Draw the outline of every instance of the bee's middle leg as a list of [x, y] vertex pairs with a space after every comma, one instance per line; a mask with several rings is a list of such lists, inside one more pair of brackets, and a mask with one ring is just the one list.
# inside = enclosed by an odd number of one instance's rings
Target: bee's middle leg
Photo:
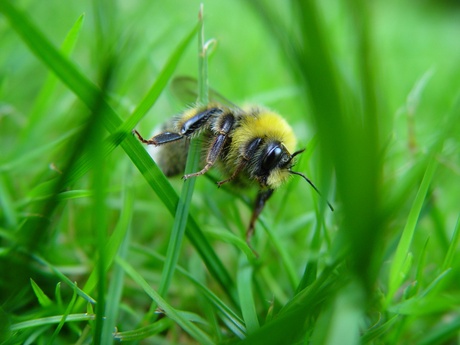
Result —
[[234, 125], [235, 119], [232, 114], [227, 114], [219, 123], [217, 129], [218, 133], [208, 152], [206, 160], [206, 164], [203, 169], [197, 172], [185, 175], [183, 177], [184, 180], [193, 177], [201, 175], [205, 173], [215, 164], [221, 153], [229, 133]]

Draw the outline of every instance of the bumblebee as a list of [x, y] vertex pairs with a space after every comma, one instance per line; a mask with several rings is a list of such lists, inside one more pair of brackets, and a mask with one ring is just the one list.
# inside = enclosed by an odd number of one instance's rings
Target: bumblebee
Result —
[[[198, 106], [188, 109], [170, 123], [167, 129], [149, 139], [145, 139], [136, 129], [132, 132], [145, 144], [157, 146], [175, 145], [174, 150], [166, 155], [159, 155], [160, 165], [166, 175], [171, 176], [183, 172], [186, 158], [186, 145], [177, 145], [177, 143], [198, 136], [203, 136], [205, 152], [204, 167], [199, 171], [183, 176], [183, 180], [205, 174], [212, 168], [218, 165], [225, 175], [226, 179], [216, 182], [218, 186], [231, 182], [237, 184], [248, 182], [259, 186], [259, 191], [256, 198], [253, 211], [246, 235], [246, 241], [251, 248], [250, 240], [255, 230], [255, 224], [267, 201], [276, 189], [285, 183], [291, 175], [299, 175], [304, 179], [319, 193], [318, 189], [314, 185], [304, 174], [290, 170], [295, 162], [295, 157], [305, 150], [296, 150], [297, 139], [290, 125], [278, 114], [263, 107], [253, 106], [242, 109], [233, 105], [227, 105], [213, 102], [203, 106]], [[180, 160], [183, 164], [168, 164], [167, 160]], [[328, 203], [329, 207], [333, 210], [332, 206]]]

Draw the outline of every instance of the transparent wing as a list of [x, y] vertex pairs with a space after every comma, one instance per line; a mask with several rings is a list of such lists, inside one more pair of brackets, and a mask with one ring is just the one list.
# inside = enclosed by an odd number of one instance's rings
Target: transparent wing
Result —
[[[198, 96], [197, 92], [198, 88], [198, 82], [195, 78], [187, 76], [180, 76], [173, 79], [171, 86], [174, 95], [179, 99], [184, 102], [188, 104], [192, 104], [197, 102]], [[212, 101], [235, 108], [240, 108], [216, 91], [210, 88], [209, 91], [209, 97], [210, 101]]]

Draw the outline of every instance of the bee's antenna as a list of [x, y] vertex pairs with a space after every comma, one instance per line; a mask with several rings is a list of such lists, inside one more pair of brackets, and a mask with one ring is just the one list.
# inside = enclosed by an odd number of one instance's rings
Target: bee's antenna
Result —
[[305, 150], [306, 149], [301, 149], [295, 152], [291, 155], [291, 159], [295, 157], [295, 156], [304, 152]]
[[[322, 196], [320, 192], [310, 179], [307, 178], [304, 174], [297, 172], [289, 170], [289, 173], [300, 176], [308, 182], [318, 194], [318, 195]], [[334, 209], [332, 205], [326, 199], [326, 201], [328, 205], [332, 212]]]

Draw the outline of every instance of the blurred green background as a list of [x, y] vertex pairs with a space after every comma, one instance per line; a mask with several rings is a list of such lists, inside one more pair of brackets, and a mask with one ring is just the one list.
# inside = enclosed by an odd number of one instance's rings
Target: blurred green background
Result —
[[175, 96], [168, 83], [178, 76], [199, 76], [196, 24], [201, 1], [14, 1], [1, 0], [0, 7], [0, 300], [1, 343], [78, 344], [130, 341], [145, 344], [185, 344], [200, 343], [323, 344], [458, 344], [460, 327], [459, 202], [460, 152], [459, 148], [460, 4], [456, 1], [246, 1], [203, 1], [205, 37], [216, 41], [208, 53], [207, 66], [209, 85], [236, 104], [261, 104], [280, 112], [293, 127], [301, 148], [306, 148], [295, 168], [313, 180], [336, 210], [332, 213], [306, 183], [295, 177], [272, 196], [263, 213], [252, 242], [260, 257], [256, 258], [244, 241], [255, 191], [216, 187], [212, 179], [221, 177], [217, 171], [197, 179], [191, 202], [185, 240], [177, 236], [178, 247], [168, 253], [172, 230], [184, 219], [173, 215], [184, 183], [178, 177], [167, 182], [130, 132], [134, 127], [145, 135], [190, 105]]

